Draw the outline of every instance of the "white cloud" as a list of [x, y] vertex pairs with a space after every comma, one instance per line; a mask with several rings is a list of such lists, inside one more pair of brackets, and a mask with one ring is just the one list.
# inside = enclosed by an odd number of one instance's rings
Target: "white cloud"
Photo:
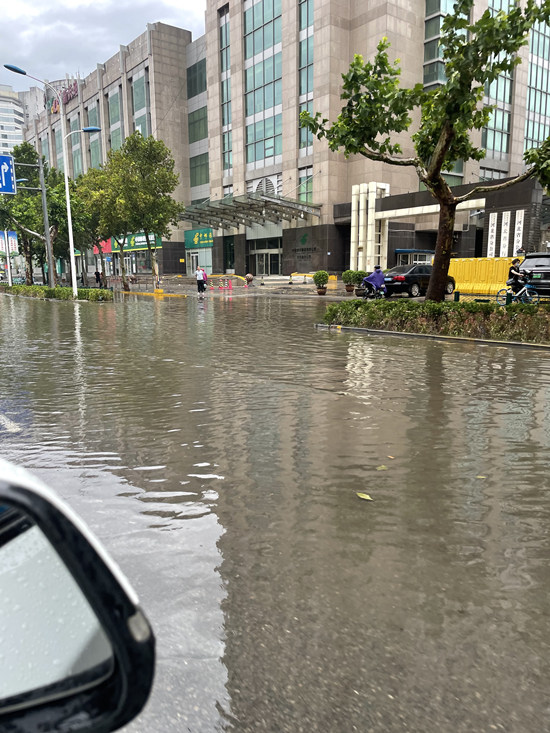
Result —
[[194, 39], [203, 34], [206, 0], [166, 0], [158, 2], [151, 0], [98, 0], [94, 2], [74, 0], [56, 0], [52, 3], [45, 3], [41, 0], [6, 0], [2, 12], [2, 37], [0, 84], [8, 84], [18, 91], [28, 89], [34, 82], [4, 69], [3, 63], [13, 64], [40, 78], [52, 81], [79, 73], [83, 78], [95, 69], [97, 63], [102, 63], [115, 54], [121, 45], [126, 45], [146, 30], [147, 23], [162, 22], [190, 30]]

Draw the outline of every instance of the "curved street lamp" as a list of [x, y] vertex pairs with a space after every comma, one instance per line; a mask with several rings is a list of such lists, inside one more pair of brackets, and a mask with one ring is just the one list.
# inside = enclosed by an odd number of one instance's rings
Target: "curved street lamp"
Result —
[[58, 90], [51, 84], [28, 73], [19, 67], [11, 64], [3, 64], [6, 69], [15, 73], [27, 76], [49, 88], [55, 95], [59, 104], [61, 122], [62, 144], [62, 152], [64, 171], [67, 217], [69, 240], [69, 246], [72, 288], [74, 298], [77, 298], [77, 286], [76, 267], [71, 208], [69, 187], [68, 168], [67, 138], [74, 133], [81, 132], [91, 133], [100, 131], [101, 128], [93, 126], [71, 131], [66, 134], [66, 123], [63, 105], [62, 97]]

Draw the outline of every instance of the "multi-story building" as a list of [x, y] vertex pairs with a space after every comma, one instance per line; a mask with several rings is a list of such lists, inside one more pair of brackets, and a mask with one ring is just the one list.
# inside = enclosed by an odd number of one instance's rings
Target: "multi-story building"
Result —
[[[78, 135], [70, 136], [71, 176], [101, 163], [108, 149], [119, 147], [125, 136], [136, 129], [163, 139], [172, 150], [181, 179], [175, 195], [187, 205], [181, 228], [161, 247], [163, 272], [181, 272], [202, 264], [210, 271], [265, 275], [325, 269], [336, 272], [356, 265], [394, 264], [397, 259], [427, 259], [434, 248], [436, 224], [427, 192], [421, 193], [414, 169], [392, 166], [330, 152], [325, 140], [318, 140], [299, 125], [300, 112], [306, 109], [334, 121], [341, 108], [341, 78], [356, 53], [372, 58], [383, 35], [391, 42], [390, 56], [400, 58], [402, 85], [411, 86], [422, 80], [427, 89], [445, 80], [438, 42], [442, 19], [452, 8], [452, 0], [416, 0], [362, 4], [328, 0], [207, 0], [205, 35], [193, 42], [187, 31], [157, 23], [84, 80], [75, 80], [65, 106], [70, 131], [85, 125], [98, 125], [103, 129], [84, 143]], [[476, 138], [488, 153], [483, 162], [458, 162], [448, 181], [457, 186], [513, 176], [523, 169], [523, 150], [541, 142], [550, 131], [549, 89], [550, 31], [536, 26], [512, 75], [502, 76], [487, 88], [485, 101], [495, 106], [489, 124]], [[455, 253], [464, 256], [487, 254], [489, 222], [482, 209], [492, 208], [492, 233], [501, 243], [499, 253], [511, 253], [519, 241], [527, 249], [538, 249], [541, 240], [540, 214], [543, 197], [540, 187], [529, 183], [515, 205], [512, 197], [486, 197], [486, 205], [462, 212], [457, 218]], [[34, 121], [28, 133], [53, 165], [62, 165], [59, 115], [52, 105]], [[480, 0], [473, 11], [476, 18], [488, 7], [494, 12], [502, 7], [502, 0]], [[406, 156], [414, 153], [408, 133], [397, 137]], [[146, 269], [147, 261], [129, 253], [131, 266]], [[410, 215], [413, 204], [424, 217]], [[386, 199], [397, 196], [395, 206]]]
[[[187, 54], [191, 44], [191, 32], [161, 23], [148, 24], [146, 31], [128, 45], [122, 46], [117, 54], [104, 63], [98, 63], [96, 70], [83, 79], [66, 79], [50, 83], [61, 97], [61, 107], [55, 94], [46, 87], [44, 111], [34, 118], [26, 129], [26, 137], [45, 158], [49, 165], [63, 169], [63, 144], [60, 111], [65, 115], [67, 135], [69, 176], [75, 177], [105, 162], [108, 151], [118, 149], [127, 136], [139, 129], [144, 136], [152, 135], [163, 140], [172, 152], [181, 179], [174, 196], [181, 201], [189, 201], [189, 151], [186, 90], [187, 70]], [[128, 241], [125, 247], [126, 266], [129, 273], [148, 272], [150, 267], [146, 243], [137, 231]], [[171, 247], [159, 249], [159, 261], [166, 271], [174, 271], [177, 252], [184, 253], [183, 226], [172, 233]], [[118, 256], [115, 243], [112, 239], [104, 247], [107, 275], [116, 272]], [[101, 131], [86, 135], [76, 132], [86, 126], [100, 127]], [[92, 273], [95, 265], [88, 263]]]
[[[317, 140], [299, 125], [299, 114], [304, 108], [334, 121], [341, 110], [341, 78], [356, 53], [372, 58], [383, 35], [391, 42], [390, 56], [399, 57], [404, 87], [422, 81], [428, 89], [444, 81], [444, 68], [438, 44], [442, 20], [452, 10], [453, 0], [415, 0], [408, 2], [345, 3], [329, 0], [208, 0], [206, 18], [206, 70], [208, 93], [208, 153], [202, 153], [201, 165], [209, 171], [209, 198], [186, 209], [187, 220], [213, 229], [213, 261], [215, 270], [250, 271], [255, 274], [302, 272], [321, 268], [337, 271], [350, 266], [395, 263], [396, 259], [428, 259], [434, 250], [437, 221], [429, 212], [430, 196], [419, 192], [419, 183], [414, 168], [395, 167], [330, 152], [325, 140]], [[483, 180], [512, 177], [523, 170], [523, 150], [541, 142], [550, 131], [548, 62], [550, 58], [549, 29], [536, 26], [512, 76], [502, 76], [487, 88], [485, 102], [495, 106], [489, 124], [476, 138], [488, 153], [482, 162], [458, 162], [447, 178], [452, 185], [471, 185]], [[509, 196], [486, 199], [496, 218], [499, 253], [512, 254], [519, 236], [528, 249], [539, 248], [542, 190], [531, 182], [518, 200], [517, 218]], [[486, 254], [489, 222], [479, 209], [479, 200], [457, 217], [455, 253], [468, 256]], [[378, 213], [372, 216], [376, 208], [395, 209], [389, 202], [377, 203], [373, 199], [399, 195], [399, 213], [393, 221]], [[488, 8], [494, 13], [505, 6], [501, 0], [480, 0], [473, 12], [477, 18]], [[405, 157], [414, 154], [409, 133], [397, 137]], [[259, 211], [253, 208], [253, 198], [259, 196], [269, 205]], [[412, 204], [427, 215], [411, 217]], [[512, 234], [503, 246], [503, 225]], [[303, 211], [288, 199], [311, 206]]]
[[10, 154], [15, 146], [23, 143], [23, 128], [25, 119], [23, 106], [16, 91], [10, 86], [1, 84], [0, 87], [0, 155]]

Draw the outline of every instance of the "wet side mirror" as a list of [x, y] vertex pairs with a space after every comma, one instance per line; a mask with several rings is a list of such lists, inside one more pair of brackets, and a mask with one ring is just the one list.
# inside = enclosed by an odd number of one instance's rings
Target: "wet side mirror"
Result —
[[28, 473], [0, 459], [0, 729], [23, 733], [42, 730], [93, 731], [100, 733], [117, 730], [138, 714], [148, 698], [154, 674], [155, 642], [153, 633], [133, 590], [97, 540], [75, 514], [47, 487]]

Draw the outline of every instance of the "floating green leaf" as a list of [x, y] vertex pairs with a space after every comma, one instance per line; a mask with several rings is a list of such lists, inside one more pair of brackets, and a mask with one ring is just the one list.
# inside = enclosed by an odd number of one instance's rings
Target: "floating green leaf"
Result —
[[388, 470], [388, 467], [385, 465], [381, 465], [376, 468], [377, 471], [381, 471]]
[[369, 501], [373, 501], [372, 497], [369, 495], [364, 493], [356, 492], [358, 497], [365, 500]]

